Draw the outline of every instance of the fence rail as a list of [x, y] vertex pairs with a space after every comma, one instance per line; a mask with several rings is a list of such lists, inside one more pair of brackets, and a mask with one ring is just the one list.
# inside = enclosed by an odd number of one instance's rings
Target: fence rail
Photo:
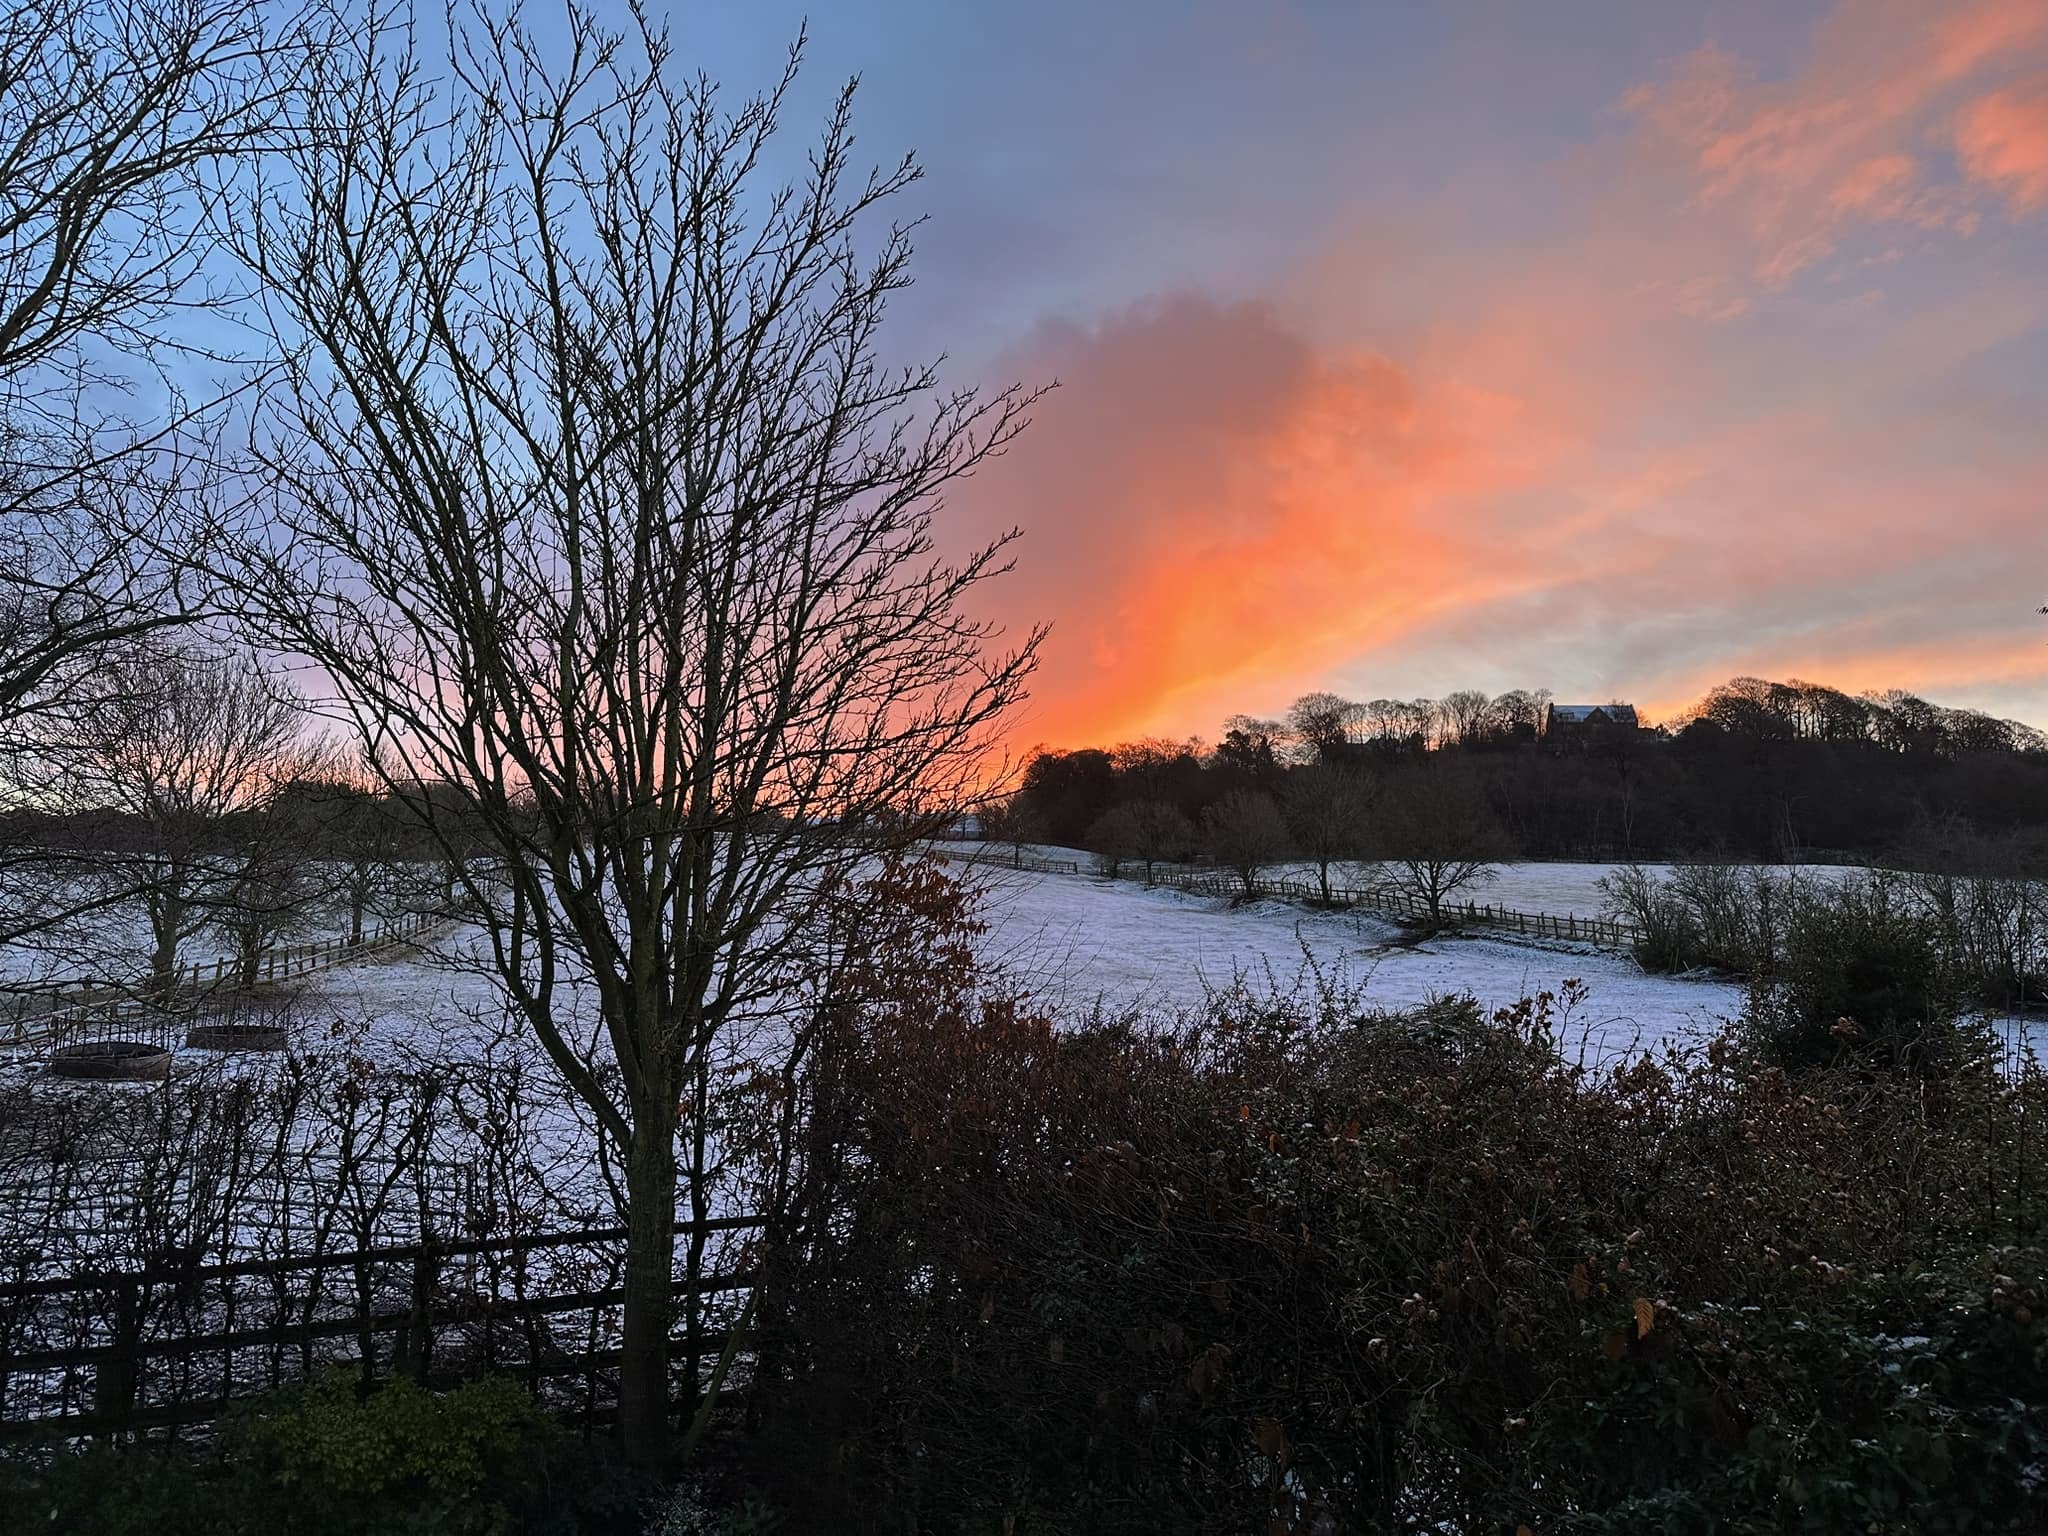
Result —
[[[109, 1025], [165, 1015], [164, 998], [188, 1002], [242, 987], [247, 976], [242, 960], [226, 956], [179, 966], [167, 980], [143, 983], [155, 996], [140, 995], [140, 987], [100, 983], [16, 995], [13, 999], [14, 1018], [0, 1021], [0, 1051], [41, 1049], [59, 1043], [84, 1025]], [[261, 952], [256, 963], [255, 984], [266, 986], [353, 961], [403, 943], [414, 942], [453, 919], [441, 914], [415, 913], [375, 928], [358, 943], [342, 938], [275, 947]]]
[[[0, 1283], [0, 1438], [124, 1433], [210, 1423], [240, 1399], [336, 1366], [444, 1382], [484, 1369], [522, 1375], [536, 1396], [556, 1409], [594, 1415], [611, 1405], [620, 1353], [615, 1313], [622, 1303], [622, 1226], [497, 1238], [419, 1242], [281, 1259], [156, 1266]], [[699, 1304], [752, 1287], [753, 1271], [737, 1266], [672, 1283], [698, 1330], [675, 1341], [703, 1361], [725, 1346], [727, 1320], [709, 1318]], [[751, 1232], [765, 1224], [757, 1214], [677, 1222], [678, 1235]], [[533, 1263], [537, 1255], [575, 1260], [549, 1268]], [[335, 1271], [345, 1284], [323, 1289], [319, 1278]]]
[[[1637, 942], [1640, 931], [1632, 924], [1611, 919], [1524, 911], [1491, 904], [1445, 899], [1434, 912], [1427, 901], [1412, 893], [1386, 886], [1332, 886], [1329, 893], [1332, 903], [1412, 922], [1441, 922], [1512, 932], [1518, 936], [1626, 948]], [[1145, 883], [1218, 898], [1250, 898], [1321, 902], [1323, 894], [1318, 882], [1297, 878], [1243, 880], [1217, 870], [1155, 867], [1146, 879]], [[1080, 863], [1024, 853], [970, 852], [941, 849], [939, 857], [963, 863], [1050, 873], [1078, 874]]]

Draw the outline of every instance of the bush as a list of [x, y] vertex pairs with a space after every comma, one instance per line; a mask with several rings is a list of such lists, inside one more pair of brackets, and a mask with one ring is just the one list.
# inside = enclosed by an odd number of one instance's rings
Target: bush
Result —
[[1698, 930], [1689, 910], [1672, 883], [1659, 880], [1639, 865], [1625, 865], [1599, 879], [1603, 915], [1634, 926], [1638, 935], [1631, 952], [1644, 970], [1656, 973], [1678, 973], [1701, 964], [1702, 950]]
[[821, 1045], [813, 1163], [764, 1307], [755, 1474], [798, 1530], [1589, 1532], [2029, 1531], [2046, 1522], [2047, 1191], [2039, 1077], [2002, 1078], [1979, 1056], [1955, 1061], [1938, 1115], [1911, 1078], [1823, 1064], [1794, 1078], [1736, 1033], [1699, 1052], [1597, 1073], [1565, 1065], [1554, 1048], [1583, 999], [1573, 989], [1488, 1016], [1467, 998], [1394, 1015], [1314, 980], [1290, 995], [1223, 992], [1202, 1015], [1153, 1028], [1115, 1019], [1060, 1030], [959, 980], [880, 1002]]
[[1779, 963], [1786, 908], [1800, 888], [1761, 869], [1725, 864], [1682, 865], [1661, 881], [1639, 865], [1626, 865], [1599, 880], [1605, 914], [1636, 926], [1639, 936], [1633, 955], [1646, 970], [1672, 974], [1708, 965], [1741, 975], [1769, 975]]
[[1918, 1073], [1944, 1071], [1972, 1048], [1958, 1029], [1962, 998], [1943, 957], [1934, 924], [1908, 904], [1894, 877], [1877, 872], [1827, 888], [1803, 888], [1791, 905], [1783, 966], [1761, 984], [1753, 1014], [1767, 1049], [1789, 1071], [1845, 1060], [1868, 1061]]
[[490, 1377], [442, 1392], [429, 1392], [400, 1377], [366, 1391], [353, 1370], [336, 1370], [304, 1385], [251, 1402], [224, 1423], [214, 1441], [193, 1445], [32, 1449], [0, 1462], [0, 1495], [11, 1510], [30, 1512], [25, 1526], [119, 1536], [180, 1532], [200, 1536], [360, 1536], [399, 1530], [445, 1536], [638, 1530], [649, 1489], [598, 1452], [540, 1419], [523, 1387]]

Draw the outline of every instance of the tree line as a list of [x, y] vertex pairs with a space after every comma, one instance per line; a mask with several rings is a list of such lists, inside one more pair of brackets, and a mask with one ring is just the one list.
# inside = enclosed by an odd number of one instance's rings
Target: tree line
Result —
[[1818, 684], [1739, 678], [1717, 687], [1674, 720], [1650, 729], [1626, 722], [1547, 728], [1548, 694], [1458, 692], [1441, 699], [1351, 701], [1329, 693], [1307, 694], [1278, 719], [1232, 716], [1216, 743], [1146, 739], [1110, 747], [1037, 753], [1027, 763], [1017, 792], [982, 820], [987, 836], [1088, 848], [1117, 864], [1207, 858], [1238, 868], [1255, 845], [1266, 863], [1293, 857], [1327, 867], [1350, 860], [1407, 860], [1424, 850], [1463, 861], [1498, 857], [1774, 861], [1812, 857], [1889, 858], [1909, 847], [1940, 857], [1934, 827], [1966, 828], [2028, 862], [2048, 849], [2048, 744], [2032, 726], [1932, 704], [1906, 692], [1854, 695]]

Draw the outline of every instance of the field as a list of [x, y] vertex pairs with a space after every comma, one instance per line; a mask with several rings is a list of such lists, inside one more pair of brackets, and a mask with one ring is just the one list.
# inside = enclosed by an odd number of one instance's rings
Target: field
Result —
[[[1445, 935], [1419, 941], [1389, 921], [1363, 914], [1321, 912], [1274, 900], [1242, 905], [1099, 877], [1083, 871], [1070, 875], [955, 863], [980, 892], [981, 958], [1056, 1016], [1075, 1017], [1099, 1009], [1162, 1012], [1198, 1005], [1207, 991], [1239, 985], [1286, 989], [1306, 979], [1305, 966], [1362, 989], [1367, 1006], [1393, 1009], [1468, 991], [1489, 1008], [1578, 980], [1587, 988], [1588, 1004], [1574, 1019], [1567, 1049], [1591, 1062], [1696, 1037], [1741, 1010], [1743, 987], [1726, 979], [1647, 975], [1625, 953], [1593, 946]], [[498, 1011], [495, 987], [475, 966], [477, 932], [460, 927], [443, 936], [432, 955], [345, 966], [304, 979], [298, 997], [307, 1016], [367, 1029], [369, 1043], [430, 1040], [450, 1046]], [[1599, 881], [1611, 864], [1508, 864], [1478, 898], [1522, 911], [1589, 916], [1600, 911]], [[2008, 1022], [2008, 1032], [2048, 1041], [2043, 1025]], [[1042, 856], [1086, 859], [1070, 850], [1043, 849]]]
[[1518, 944], [1492, 938], [1440, 937], [1414, 943], [1396, 924], [1361, 914], [1318, 912], [1275, 901], [1239, 906], [1173, 891], [1079, 876], [984, 869], [986, 933], [981, 953], [1058, 1013], [1133, 1006], [1167, 1009], [1196, 1004], [1210, 987], [1291, 985], [1309, 961], [1330, 975], [1362, 984], [1368, 1005], [1392, 1009], [1464, 991], [1495, 1007], [1578, 978], [1589, 987], [1591, 1006], [1568, 1045], [1598, 1059], [1635, 1048], [1690, 1037], [1741, 1008], [1741, 988], [1730, 983], [1646, 976], [1624, 955], [1587, 946]]
[[[1646, 975], [1622, 952], [1589, 946], [1445, 935], [1418, 941], [1391, 922], [1363, 914], [1321, 912], [1273, 901], [1242, 905], [1096, 877], [955, 864], [980, 890], [981, 957], [1055, 1016], [1075, 1017], [1098, 1009], [1161, 1012], [1197, 1005], [1207, 991], [1239, 985], [1288, 988], [1305, 979], [1305, 965], [1362, 989], [1368, 1007], [1403, 1008], [1440, 996], [1469, 992], [1487, 1006], [1500, 1006], [1575, 979], [1587, 987], [1588, 1004], [1574, 1019], [1567, 1050], [1591, 1062], [1696, 1037], [1741, 1010], [1743, 988], [1727, 979]], [[300, 1007], [309, 1018], [367, 1028], [369, 1044], [407, 1040], [453, 1045], [498, 1010], [491, 980], [460, 961], [475, 952], [476, 931], [460, 927], [445, 935], [432, 955], [346, 966], [304, 979]], [[1612, 866], [1591, 864], [1506, 865], [1483, 899], [1524, 910], [1588, 915], [1598, 910], [1597, 880]], [[2046, 1032], [2035, 1023], [2025, 1030], [2040, 1045]]]

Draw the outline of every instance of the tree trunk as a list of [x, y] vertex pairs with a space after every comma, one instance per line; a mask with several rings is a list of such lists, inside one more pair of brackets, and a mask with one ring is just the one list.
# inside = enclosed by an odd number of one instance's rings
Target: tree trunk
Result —
[[668, 1358], [671, 1317], [676, 1187], [673, 1103], [642, 1103], [636, 1107], [634, 1133], [627, 1160], [628, 1231], [623, 1292], [622, 1356], [620, 1374], [619, 1427], [621, 1449], [631, 1465], [658, 1472], [666, 1456], [669, 1432]]
[[691, 1117], [687, 1138], [688, 1148], [686, 1188], [692, 1229], [686, 1240], [684, 1277], [689, 1289], [685, 1299], [685, 1357], [688, 1385], [684, 1406], [694, 1415], [699, 1411], [703, 1366], [706, 1358], [703, 1298], [699, 1289], [702, 1284], [707, 1237], [703, 1224], [710, 1216], [708, 1181], [710, 1057], [701, 1047], [694, 1052], [695, 1063]]
[[158, 996], [167, 995], [174, 987], [179, 939], [184, 913], [184, 904], [171, 896], [159, 896], [149, 901], [153, 945], [151, 959], [150, 992]]

